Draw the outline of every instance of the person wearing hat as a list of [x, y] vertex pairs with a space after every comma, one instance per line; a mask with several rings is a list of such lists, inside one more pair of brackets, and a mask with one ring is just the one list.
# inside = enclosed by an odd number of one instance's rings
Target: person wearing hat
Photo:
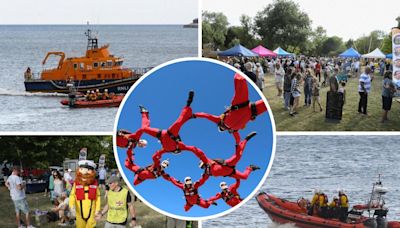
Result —
[[[169, 128], [165, 130], [153, 128], [150, 127], [150, 120], [148, 115], [142, 115], [142, 120], [143, 132], [148, 134], [153, 137], [157, 138], [162, 144], [162, 149], [155, 152], [153, 158], [160, 159], [164, 153], [171, 152], [177, 154], [184, 150], [192, 151], [198, 158], [203, 159], [205, 156], [203, 152], [197, 148], [193, 146], [188, 146], [183, 143], [179, 135], [179, 132], [181, 128], [189, 119], [193, 118], [192, 109], [190, 106], [193, 100], [194, 95], [194, 91], [190, 91], [188, 97], [186, 105], [181, 112], [178, 118]], [[148, 111], [141, 105], [141, 112]]]
[[96, 217], [98, 221], [104, 216], [106, 215], [106, 219], [105, 228], [120, 228], [125, 227], [128, 222], [128, 216], [132, 217], [129, 223], [130, 228], [136, 226], [136, 215], [135, 210], [130, 192], [125, 188], [120, 185], [120, 179], [116, 176], [111, 176], [107, 181], [109, 188], [107, 197], [107, 201], [105, 205], [101, 211]]
[[102, 95], [102, 99], [105, 100], [110, 99], [109, 92], [108, 94], [108, 89], [104, 89], [104, 91]]
[[318, 201], [319, 199], [320, 190], [317, 188], [313, 190], [314, 194], [311, 201], [310, 206], [308, 209], [308, 215], [312, 215], [317, 214], [314, 212], [318, 211], [319, 207]]
[[96, 94], [96, 99], [99, 100], [101, 100], [103, 98], [102, 94], [99, 89], [96, 89], [95, 96]]
[[69, 195], [71, 191], [73, 182], [73, 179], [71, 175], [72, 170], [70, 169], [69, 169], [64, 173], [63, 178], [65, 182], [67, 195]]
[[339, 220], [343, 222], [346, 222], [348, 214], [349, 205], [349, 201], [348, 198], [343, 189], [339, 190], [339, 195], [338, 193], [339, 199], [339, 215]]
[[227, 183], [226, 182], [222, 182], [220, 183], [220, 187], [222, 191], [218, 193], [214, 196], [207, 200], [213, 202], [217, 200], [222, 198], [229, 206], [233, 207], [240, 203], [242, 200], [240, 196], [237, 191], [240, 185], [240, 179], [236, 179], [236, 182], [228, 187]]
[[[134, 180], [134, 185], [137, 185], [148, 179], [155, 179], [161, 176], [165, 179], [168, 180], [168, 174], [166, 174], [164, 170], [169, 166], [169, 161], [167, 160], [162, 161], [160, 165], [160, 160], [157, 160], [159, 159], [153, 157], [154, 163], [150, 165], [143, 168], [138, 165], [134, 163], [134, 158], [133, 156], [131, 157], [127, 157], [125, 161], [125, 167], [135, 173]], [[131, 146], [129, 149], [128, 147], [128, 154], [132, 154], [133, 153], [129, 151], [133, 149]]]
[[238, 74], [235, 74], [234, 79], [234, 86], [235, 92], [232, 100], [231, 105], [225, 112], [218, 116], [206, 113], [200, 112], [193, 114], [197, 118], [205, 118], [217, 124], [220, 131], [224, 131], [226, 130], [234, 136], [236, 144], [239, 144], [240, 140], [240, 136], [238, 131], [244, 128], [249, 121], [255, 120], [257, 116], [265, 112], [267, 108], [262, 99], [255, 102], [249, 102], [248, 95], [248, 91], [247, 82], [245, 78]]
[[256, 135], [256, 132], [251, 132], [246, 138], [237, 145], [235, 153], [232, 157], [226, 160], [220, 159], [210, 159], [208, 158], [200, 160], [199, 167], [204, 170], [204, 174], [208, 176], [215, 176], [213, 177], [222, 176], [228, 176], [232, 177], [236, 179], [247, 179], [251, 172], [259, 169], [259, 167], [252, 165], [248, 166], [244, 172], [237, 171], [235, 167], [240, 160], [242, 156], [243, 152], [248, 141], [249, 140]]
[[197, 181], [193, 184], [191, 177], [187, 177], [184, 179], [184, 183], [182, 183], [173, 177], [168, 176], [167, 179], [168, 180], [173, 184], [179, 188], [183, 190], [186, 202], [184, 206], [184, 210], [186, 211], [190, 210], [191, 206], [197, 205], [203, 208], [207, 208], [211, 205], [217, 205], [217, 203], [211, 201], [205, 200], [201, 198], [198, 192], [198, 188], [204, 184], [208, 178], [208, 176], [203, 174], [200, 180]]
[[86, 94], [85, 95], [86, 100], [89, 101], [90, 101], [90, 90], [87, 90]]
[[69, 201], [69, 206], [71, 211], [76, 217], [76, 228], [91, 228], [96, 226], [95, 216], [100, 213], [101, 201], [100, 192], [96, 178], [96, 172], [95, 170], [96, 166], [94, 162], [89, 160], [82, 160], [78, 162], [79, 167], [76, 173], [75, 181], [70, 194]]

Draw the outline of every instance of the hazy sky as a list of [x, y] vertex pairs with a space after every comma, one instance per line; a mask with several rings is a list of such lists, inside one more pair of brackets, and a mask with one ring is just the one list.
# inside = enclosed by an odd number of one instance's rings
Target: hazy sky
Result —
[[[394, 0], [377, 1], [373, 2], [362, 0], [293, 0], [300, 5], [301, 10], [306, 12], [312, 21], [313, 28], [321, 25], [326, 29], [329, 36], [336, 35], [345, 39], [351, 38], [355, 39], [374, 30], [382, 30], [388, 33], [391, 28], [397, 25], [395, 18], [400, 15], [400, 0]], [[234, 25], [240, 25], [239, 16], [243, 14], [253, 17], [268, 4], [274, 2], [271, 0], [256, 0], [238, 1], [224, 0], [203, 0], [203, 9], [218, 12], [222, 12], [227, 16], [230, 23]]]
[[87, 21], [98, 24], [185, 24], [191, 22], [194, 18], [198, 17], [198, 0], [156, 0], [142, 1], [134, 0], [116, 0], [112, 1], [100, 0], [65, 0], [61, 1], [57, 0], [14, 0], [2, 5], [2, 11], [0, 15], [0, 24], [86, 24]]

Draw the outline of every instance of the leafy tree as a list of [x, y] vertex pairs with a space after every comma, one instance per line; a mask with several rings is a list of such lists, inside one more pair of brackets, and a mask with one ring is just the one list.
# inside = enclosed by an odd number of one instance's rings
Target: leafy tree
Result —
[[310, 42], [307, 42], [309, 47], [308, 55], [312, 55], [319, 56], [322, 54], [322, 48], [323, 42], [327, 39], [326, 30], [321, 26], [319, 26], [311, 33]]
[[7, 160], [17, 164], [22, 163], [23, 167], [34, 168], [46, 168], [52, 165], [61, 165], [65, 158], [74, 159], [78, 159], [79, 155], [79, 150], [84, 147], [88, 148], [88, 159], [94, 160], [97, 163], [101, 154], [106, 154], [106, 164], [108, 167], [115, 168], [116, 166], [113, 154], [112, 143], [112, 136], [2, 136], [0, 139], [0, 162]]
[[312, 31], [310, 26], [311, 22], [307, 14], [299, 10], [299, 5], [290, 0], [275, 0], [272, 4], [267, 5], [264, 9], [256, 14], [255, 20], [255, 30], [261, 38], [263, 43], [270, 48], [275, 48], [279, 46], [289, 51], [293, 51], [301, 47], [307, 40]]
[[331, 36], [333, 37], [329, 37], [322, 43], [322, 47], [321, 54], [325, 56], [334, 56], [344, 51], [345, 47], [341, 38], [336, 36]]
[[359, 38], [355, 41], [355, 45], [360, 53], [368, 53], [375, 49], [375, 48], [379, 48], [382, 46], [382, 42], [385, 36], [385, 34], [383, 31], [375, 30], [376, 31], [372, 31], [368, 36], [363, 36]]
[[354, 40], [353, 39], [349, 39], [345, 44], [345, 45], [347, 49], [353, 47], [354, 47]]
[[203, 33], [202, 38], [203, 46], [205, 45], [209, 45], [213, 48], [223, 48], [224, 46], [225, 41], [225, 37], [227, 33], [227, 27], [229, 24], [226, 16], [222, 13], [204, 11], [203, 13], [202, 32]]
[[244, 46], [248, 48], [252, 48], [256, 46], [259, 42], [260, 41], [255, 38], [256, 36], [254, 33], [254, 24], [253, 26], [251, 17], [244, 15], [243, 14], [240, 18], [241, 26], [233, 26], [229, 27], [227, 33], [225, 41], [225, 47], [228, 48], [240, 43]]
[[389, 34], [385, 36], [382, 42], [382, 46], [381, 51], [386, 54], [391, 53], [392, 53], [392, 37], [390, 32]]

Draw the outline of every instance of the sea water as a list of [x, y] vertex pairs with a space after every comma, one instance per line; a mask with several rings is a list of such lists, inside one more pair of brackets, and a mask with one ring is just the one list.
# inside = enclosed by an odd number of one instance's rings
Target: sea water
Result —
[[[327, 194], [330, 202], [339, 188], [343, 188], [349, 197], [350, 205], [366, 203], [372, 190], [372, 184], [377, 181], [378, 174], [382, 175], [381, 179], [384, 186], [389, 188], [389, 192], [385, 196], [386, 205], [389, 209], [388, 220], [400, 220], [400, 155], [396, 146], [400, 136], [277, 136], [277, 141], [275, 159], [270, 174], [260, 190], [295, 202], [300, 196], [311, 200], [313, 188], [319, 188]], [[243, 206], [226, 216], [203, 222], [203, 228], [216, 227], [274, 227], [285, 228], [296, 227], [292, 225], [279, 225], [272, 222], [253, 197]], [[245, 152], [243, 156], [251, 156]], [[218, 203], [224, 203], [221, 199]]]
[[109, 50], [111, 54], [124, 58], [124, 67], [136, 68], [153, 67], [170, 60], [183, 57], [197, 57], [197, 29], [187, 29], [180, 25], [98, 25], [94, 26], [78, 25], [0, 25], [0, 131], [112, 131], [117, 108], [77, 109], [71, 109], [60, 104], [60, 100], [64, 99], [66, 95], [52, 94], [34, 94], [25, 92], [24, 83], [24, 73], [28, 65], [35, 72], [39, 72], [43, 69], [57, 66], [58, 58], [54, 57], [49, 58], [48, 63], [43, 67], [41, 63], [47, 53], [51, 51], [64, 51], [67, 57], [76, 57], [85, 55], [87, 39], [84, 33], [89, 27], [99, 39], [99, 45], [110, 44]]

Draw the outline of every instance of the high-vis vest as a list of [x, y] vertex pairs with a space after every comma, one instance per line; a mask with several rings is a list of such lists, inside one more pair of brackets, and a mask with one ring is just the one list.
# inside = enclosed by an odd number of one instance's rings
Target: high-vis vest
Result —
[[126, 222], [128, 217], [127, 200], [128, 190], [122, 187], [121, 191], [117, 192], [112, 191], [112, 190], [108, 191], [108, 196], [107, 194], [108, 202], [108, 208], [107, 221], [111, 223], [117, 224]]

